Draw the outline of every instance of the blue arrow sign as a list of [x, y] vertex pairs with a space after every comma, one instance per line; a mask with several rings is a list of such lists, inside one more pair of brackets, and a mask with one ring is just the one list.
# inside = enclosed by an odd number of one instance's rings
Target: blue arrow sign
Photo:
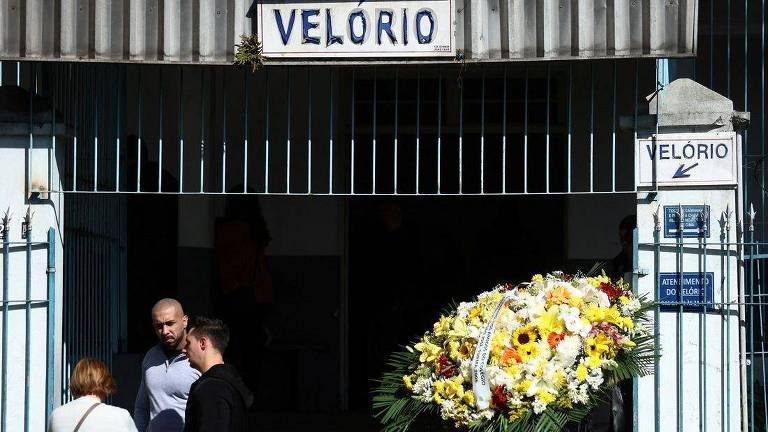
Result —
[[696, 163], [685, 169], [685, 164], [681, 164], [673, 176], [673, 178], [685, 178], [690, 177], [690, 174], [687, 174], [687, 172], [699, 165]]

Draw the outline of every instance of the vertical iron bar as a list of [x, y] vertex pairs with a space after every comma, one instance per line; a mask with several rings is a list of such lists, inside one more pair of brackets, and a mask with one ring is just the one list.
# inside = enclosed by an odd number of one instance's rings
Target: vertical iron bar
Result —
[[527, 63], [525, 67], [524, 100], [524, 121], [523, 132], [524, 136], [523, 151], [523, 161], [524, 165], [523, 174], [523, 192], [528, 194], [528, 116], [528, 107], [529, 103], [528, 99], [529, 81], [529, 68]]
[[683, 338], [683, 330], [684, 308], [682, 292], [684, 271], [684, 259], [683, 230], [684, 226], [682, 206], [678, 203], [677, 236], [676, 240], [677, 246], [678, 279], [677, 284], [678, 303], [677, 318], [677, 370], [676, 374], [677, 384], [676, 388], [677, 392], [677, 430], [682, 432], [683, 427], [684, 393], [682, 389], [683, 381], [683, 357], [684, 353]]
[[[141, 145], [143, 138], [143, 127], [142, 116], [143, 112], [142, 93], [142, 72], [143, 68], [137, 66], [138, 72], [138, 89], [137, 126], [138, 130], [137, 149], [137, 159], [136, 163], [137, 167], [136, 184], [136, 191], [141, 192], [141, 167], [142, 163], [141, 150]], [[75, 116], [77, 116], [77, 110], [75, 110]]]
[[72, 188], [73, 191], [77, 192], [77, 151], [78, 133], [79, 129], [78, 124], [79, 105], [80, 95], [76, 89], [81, 88], [78, 84], [77, 79], [79, 76], [76, 69], [75, 83], [72, 82], [72, 78], [70, 74], [69, 84], [75, 95], [75, 107], [73, 110], [73, 165]]
[[265, 148], [265, 156], [264, 177], [265, 185], [264, 189], [265, 193], [269, 193], [269, 132], [270, 128], [269, 115], [270, 107], [269, 67], [265, 71], [265, 86], [264, 90], [265, 98], [265, 128], [264, 132]]
[[54, 359], [56, 339], [56, 322], [55, 317], [56, 313], [55, 300], [56, 293], [55, 290], [55, 251], [56, 247], [55, 242], [55, 230], [51, 227], [48, 232], [47, 251], [47, 332], [46, 355], [47, 360], [46, 365], [46, 425], [53, 409], [54, 399], [54, 384], [55, 372]]
[[2, 354], [1, 358], [2, 382], [2, 387], [0, 387], [0, 431], [7, 432], [8, 414], [7, 410], [8, 370], [8, 335], [9, 293], [10, 289], [9, 278], [9, 234], [8, 219], [3, 227], [3, 300], [2, 307], [3, 311], [2, 324]]
[[[703, 286], [703, 302], [700, 317], [700, 329], [699, 338], [701, 349], [701, 355], [700, 372], [701, 376], [700, 387], [700, 410], [699, 415], [701, 427], [703, 432], [707, 432], [707, 399], [706, 395], [707, 391], [707, 321], [708, 318], [707, 311], [707, 232], [710, 227], [708, 226], [710, 214], [709, 213], [709, 208], [706, 203], [703, 205], [702, 224], [700, 228], [700, 235], [703, 245], [703, 282], [699, 279], [699, 287]], [[714, 286], [713, 288], [713, 297], [714, 295]], [[714, 305], [714, 297], [712, 300]]]
[[243, 132], [244, 151], [243, 170], [243, 193], [248, 193], [248, 134], [249, 130], [248, 126], [249, 116], [249, 86], [248, 71], [244, 70], [244, 101], [243, 124], [244, 129]]
[[179, 66], [179, 86], [178, 105], [179, 115], [178, 119], [179, 143], [179, 193], [183, 194], [184, 176], [184, 110], [183, 99], [184, 83], [183, 66]]
[[396, 67], [395, 72], [395, 101], [394, 124], [394, 169], [393, 174], [394, 190], [394, 194], [398, 194], [398, 135], [399, 113], [399, 77], [398, 70]]
[[484, 164], [485, 142], [485, 100], [486, 78], [486, 69], [484, 66], [482, 74], [481, 101], [481, 123], [480, 146], [480, 193], [484, 195]]
[[24, 431], [29, 432], [30, 385], [31, 335], [31, 322], [32, 278], [32, 231], [31, 214], [28, 213], [26, 237], [26, 282], [25, 286], [26, 290], [25, 295], [25, 354], [24, 407]]
[[307, 135], [307, 159], [308, 163], [307, 174], [307, 193], [312, 194], [312, 96], [311, 75], [308, 67], [307, 70], [307, 86], [308, 92], [307, 117], [307, 126], [308, 130]]
[[421, 68], [417, 69], [417, 73], [416, 118], [416, 154], [415, 175], [416, 173], [415, 182], [415, 189], [417, 196], [420, 192], [420, 121], [421, 91]]
[[291, 68], [287, 66], [286, 71], [287, 103], [287, 120], [286, 143], [286, 193], [290, 194], [290, 185], [291, 163], [291, 138], [292, 116], [292, 96], [291, 73]]
[[199, 165], [199, 171], [200, 193], [204, 193], [204, 171], [205, 149], [205, 111], [206, 103], [205, 80], [205, 70], [201, 68], [200, 77], [201, 110], [200, 119], [200, 147], [199, 154], [200, 158]]
[[333, 83], [334, 69], [329, 68], [329, 77], [328, 81], [329, 85], [329, 167], [328, 188], [329, 194], [333, 195], [333, 136], [334, 114], [334, 92]]
[[568, 63], [568, 193], [571, 193], [571, 177], [572, 167], [571, 165], [573, 153], [572, 144], [571, 140], [573, 136], [573, 62]]
[[372, 109], [373, 113], [372, 126], [372, 194], [376, 195], [376, 171], [377, 135], [377, 87], [377, 69], [374, 65], [373, 72], [374, 73], [373, 80], [373, 94]]
[[437, 193], [440, 194], [441, 192], [441, 146], [442, 124], [442, 89], [443, 85], [442, 78], [442, 69], [439, 69], [438, 74], [438, 111], [437, 115], [438, 117], [437, 140]]
[[545, 127], [545, 190], [548, 194], [550, 191], [550, 113], [551, 107], [550, 102], [550, 97], [551, 63], [547, 63], [546, 80], [547, 78], [546, 89], [546, 104]]
[[612, 145], [611, 149], [612, 161], [612, 187], [611, 191], [614, 192], [616, 191], [616, 103], [617, 81], [617, 69], [616, 60], [613, 60], [613, 81], [612, 104]]
[[590, 155], [589, 166], [590, 192], [594, 192], [594, 95], [595, 91], [594, 78], [594, 62], [590, 62], [590, 138], [589, 151]]
[[32, 190], [32, 160], [34, 149], [33, 122], [33, 98], [36, 92], [37, 74], [37, 64], [34, 63], [30, 66], [32, 67], [31, 78], [33, 82], [30, 85], [29, 92], [29, 103], [28, 136], [27, 162], [26, 177], [26, 190], [29, 194]]
[[115, 153], [115, 192], [119, 192], [120, 188], [120, 145], [121, 131], [120, 127], [121, 107], [122, 85], [120, 69], [123, 66], [116, 66], [111, 69], [117, 71], [117, 84], [115, 87], [116, 110], [115, 119], [115, 134], [116, 138]]
[[350, 161], [350, 191], [353, 196], [355, 193], [355, 112], [356, 96], [355, 92], [356, 88], [356, 72], [353, 68], [352, 74], [351, 115], [351, 122]]
[[748, 400], [749, 408], [749, 417], [750, 431], [755, 432], [755, 390], [754, 371], [755, 367], [754, 356], [755, 347], [754, 340], [754, 308], [755, 304], [753, 280], [755, 276], [755, 265], [754, 267], [755, 257], [754, 215], [751, 215], [751, 220], [749, 228], [750, 235], [749, 254], [749, 340], [748, 344], [749, 350], [749, 382], [748, 386], [749, 390], [749, 396]]
[[[633, 143], [637, 143], [638, 131], [638, 116], [639, 94], [639, 60], [635, 59], [635, 64], [634, 90], [633, 129]], [[633, 189], [637, 191], [637, 185], [633, 178]]]
[[506, 158], [507, 142], [507, 69], [508, 71], [507, 65], [505, 62], [503, 77], [503, 89], [502, 112], [502, 194], [506, 194], [506, 164], [507, 156]]
[[731, 58], [731, 0], [727, 0], [727, 29], [726, 46], [727, 50], [726, 73], [726, 95], [730, 100], [731, 96], [731, 70], [730, 66]]
[[163, 147], [164, 125], [164, 97], [165, 91], [163, 79], [163, 70], [162, 66], [159, 66], [159, 84], [160, 88], [159, 95], [159, 124], [158, 157], [158, 192], [162, 192], [162, 181], [163, 159]]
[[[228, 105], [227, 100], [227, 80], [225, 75], [222, 84], [223, 89], [222, 124], [222, 167], [221, 190], [222, 193], [226, 193], [226, 182], [227, 160], [227, 110]], [[226, 72], [222, 72], [223, 76]]]
[[98, 85], [93, 84], [98, 82], [98, 80], [95, 67], [91, 65], [93, 82], [91, 80], [93, 111], [93, 115], [91, 119], [92, 123], [91, 131], [93, 135], [94, 148], [93, 167], [93, 172], [94, 176], [93, 183], [93, 191], [98, 192], [98, 163], [99, 159], [98, 154], [99, 119]]
[[659, 281], [660, 269], [661, 239], [661, 224], [658, 206], [654, 218], [654, 287], [653, 291], [654, 305], [653, 333], [654, 339], [654, 372], [654, 431], [657, 432], [661, 431], [660, 424], [660, 391], [661, 385], [660, 352], [660, 312], [658, 279]]
[[463, 114], [464, 110], [464, 89], [462, 71], [460, 71], [459, 84], [460, 88], [459, 113], [459, 156], [459, 173], [458, 171], [459, 179], [459, 194], [463, 194], [463, 136], [464, 118]]

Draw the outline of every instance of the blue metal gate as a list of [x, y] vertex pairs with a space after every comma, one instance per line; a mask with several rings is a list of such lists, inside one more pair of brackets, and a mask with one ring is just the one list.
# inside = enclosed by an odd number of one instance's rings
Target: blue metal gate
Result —
[[[30, 430], [30, 420], [32, 416], [47, 419], [54, 405], [54, 377], [55, 373], [54, 358], [56, 326], [55, 317], [55, 230], [50, 228], [45, 241], [33, 241], [32, 215], [28, 212], [18, 226], [12, 216], [6, 212], [0, 219], [0, 254], [2, 258], [2, 299], [0, 303], [2, 310], [2, 330], [0, 367], [2, 375], [0, 385], [0, 431], [19, 430], [21, 426], [25, 432]], [[42, 308], [47, 316], [45, 329], [35, 328], [42, 321], [33, 319], [33, 312]], [[33, 350], [44, 342], [45, 359], [34, 358]], [[33, 395], [44, 390], [45, 397], [43, 407], [31, 400]], [[45, 262], [35, 258], [32, 252], [37, 250], [45, 250], [47, 258]], [[21, 231], [21, 241], [12, 241], [11, 237], [17, 234], [10, 229], [13, 225]], [[33, 276], [45, 273], [45, 287], [34, 283], [41, 278]], [[33, 340], [33, 334], [45, 333], [46, 337], [44, 341]], [[33, 367], [37, 370], [44, 368], [45, 373], [42, 377], [34, 374]], [[25, 276], [18, 276], [23, 274], [22, 262], [26, 270]], [[20, 357], [24, 358], [22, 362], [15, 361]]]

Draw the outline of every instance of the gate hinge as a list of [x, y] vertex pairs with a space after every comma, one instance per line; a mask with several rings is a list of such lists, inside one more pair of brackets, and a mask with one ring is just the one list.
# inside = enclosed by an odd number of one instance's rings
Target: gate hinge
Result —
[[640, 277], [646, 276], [650, 273], [649, 272], [647, 269], [643, 268], [635, 268], [632, 273], [637, 276]]

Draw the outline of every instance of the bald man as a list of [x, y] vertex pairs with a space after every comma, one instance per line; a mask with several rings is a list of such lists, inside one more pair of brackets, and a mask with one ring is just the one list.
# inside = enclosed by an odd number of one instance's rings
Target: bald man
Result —
[[157, 302], [152, 309], [151, 315], [153, 328], [160, 342], [147, 352], [142, 362], [142, 371], [141, 382], [136, 399], [134, 413], [134, 421], [139, 432], [181, 432], [184, 428], [184, 416], [191, 385], [200, 377], [200, 372], [192, 368], [183, 349], [186, 343], [186, 330], [188, 319], [180, 303], [173, 299], [166, 298]]

